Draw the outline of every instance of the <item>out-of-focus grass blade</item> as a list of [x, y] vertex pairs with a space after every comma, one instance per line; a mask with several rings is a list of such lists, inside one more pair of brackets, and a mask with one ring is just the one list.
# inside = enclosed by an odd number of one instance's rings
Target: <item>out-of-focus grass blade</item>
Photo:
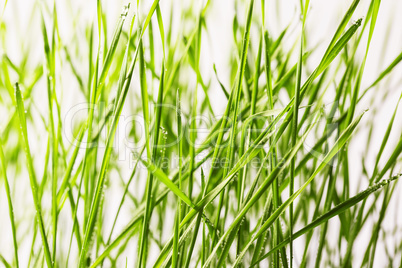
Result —
[[71, 177], [71, 173], [76, 162], [77, 156], [81, 147], [81, 145], [86, 129], [86, 125], [84, 125], [81, 129], [76, 140], [76, 142], [74, 145], [74, 150], [72, 154], [68, 165], [65, 172], [61, 185], [57, 194], [57, 203], [60, 204], [68, 184]]
[[143, 34], [144, 34], [147, 27], [150, 22], [151, 19], [154, 12], [159, 4], [159, 0], [154, 0], [154, 1], [146, 18], [146, 19], [143, 24], [140, 35], [140, 38], [142, 38]]
[[370, 89], [374, 87], [388, 75], [402, 60], [402, 51], [391, 63], [385, 70], [381, 72], [381, 73], [375, 81], [367, 88], [365, 90], [362, 94], [362, 96], [358, 99], [360, 100]]
[[7, 175], [6, 162], [4, 155], [1, 137], [0, 138], [0, 156], [1, 168], [4, 178], [5, 182], [5, 186], [7, 198], [9, 213], [13, 239], [14, 255], [16, 267], [18, 268], [19, 266], [18, 250], [18, 246], [16, 234], [16, 227], [13, 208], [11, 195], [9, 183]]
[[39, 199], [38, 192], [38, 186], [33, 164], [32, 158], [29, 145], [27, 129], [24, 104], [21, 93], [18, 83], [15, 83], [15, 96], [19, 118], [20, 124], [20, 131], [23, 141], [24, 149], [27, 161], [27, 165], [30, 181], [33, 198], [36, 210], [36, 215], [38, 219], [39, 228], [41, 235], [45, 258], [48, 267], [53, 267], [53, 264], [50, 251], [42, 215], [41, 203]]
[[219, 80], [215, 64], [213, 64], [213, 69], [217, 80], [220, 85], [221, 88], [227, 99], [229, 99], [229, 94], [224, 86], [220, 80]]
[[3, 255], [0, 254], [0, 260], [6, 268], [13, 268], [11, 266], [6, 260], [3, 256]]
[[377, 154], [376, 161], [374, 167], [373, 175], [372, 176], [371, 181], [376, 177], [378, 170], [378, 165], [384, 150], [387, 143], [389, 139], [389, 136], [393, 127], [395, 118], [400, 102], [402, 98], [402, 94], [401, 94], [396, 106], [394, 110], [394, 112], [391, 118], [385, 133], [379, 150]]

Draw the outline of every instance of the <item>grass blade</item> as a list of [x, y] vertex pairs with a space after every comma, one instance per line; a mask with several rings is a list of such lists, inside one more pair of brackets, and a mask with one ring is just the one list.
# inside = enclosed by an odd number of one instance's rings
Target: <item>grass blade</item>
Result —
[[26, 155], [28, 171], [29, 175], [31, 188], [34, 202], [36, 210], [36, 216], [38, 220], [39, 228], [42, 240], [42, 244], [43, 246], [46, 263], [49, 267], [53, 267], [53, 262], [52, 260], [46, 233], [44, 223], [42, 216], [42, 212], [40, 200], [38, 194], [38, 185], [35, 173], [31, 154], [28, 139], [27, 127], [26, 123], [24, 103], [22, 97], [20, 89], [17, 82], [15, 85], [15, 96], [20, 124], [20, 132], [23, 140], [25, 155]]

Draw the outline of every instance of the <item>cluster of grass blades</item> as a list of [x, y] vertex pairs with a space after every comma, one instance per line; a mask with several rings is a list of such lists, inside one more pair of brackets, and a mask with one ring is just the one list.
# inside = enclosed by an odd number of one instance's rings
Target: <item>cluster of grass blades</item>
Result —
[[[402, 98], [401, 88], [393, 78], [400, 76], [401, 52], [395, 54], [392, 61], [382, 63], [373, 76], [365, 75], [372, 45], [376, 41], [382, 4], [380, 0], [350, 1], [343, 15], [337, 17], [335, 30], [322, 33], [324, 37], [319, 43], [310, 42], [310, 14], [316, 1], [302, 0], [292, 3], [297, 13], [286, 27], [276, 29], [279, 0], [233, 0], [227, 10], [220, 10], [220, 4], [209, 0], [184, 3], [177, 1], [134, 1], [123, 5], [119, 1], [97, 0], [85, 7], [74, 7], [67, 1], [36, 1], [27, 21], [37, 33], [33, 41], [21, 37], [20, 51], [8, 41], [18, 36], [14, 29], [13, 3], [5, 1], [0, 18], [1, 45], [0, 78], [0, 238], [0, 267], [218, 267], [363, 267], [396, 266], [402, 264], [401, 223], [397, 212], [399, 179], [402, 171], [402, 141], [399, 105]], [[221, 27], [215, 13], [220, 17], [234, 7], [230, 40], [216, 40], [215, 29]], [[228, 52], [227, 70], [217, 66], [211, 47]], [[82, 9], [93, 12], [89, 20]], [[380, 120], [385, 129], [375, 129]], [[390, 103], [385, 113], [381, 104]], [[116, 6], [123, 11], [114, 15]], [[357, 10], [365, 14], [359, 19]]]

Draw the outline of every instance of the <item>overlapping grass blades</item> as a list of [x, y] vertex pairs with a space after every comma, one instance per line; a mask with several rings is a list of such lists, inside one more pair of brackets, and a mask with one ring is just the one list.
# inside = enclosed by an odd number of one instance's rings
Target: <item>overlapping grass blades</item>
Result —
[[[97, 267], [253, 267], [362, 266], [375, 267], [381, 257], [388, 253], [388, 266], [398, 266], [401, 249], [398, 223], [392, 216], [400, 184], [402, 137], [399, 132], [401, 97], [398, 75], [402, 54], [397, 50], [385, 67], [372, 71], [376, 76], [367, 76], [368, 62], [375, 58], [376, 39], [382, 34], [377, 24], [383, 17], [381, 0], [351, 1], [334, 31], [323, 33], [323, 42], [313, 43], [311, 38], [314, 12], [309, 1], [297, 1], [296, 18], [284, 26], [273, 1], [237, 1], [225, 3], [207, 1], [177, 6], [175, 2], [135, 1], [124, 7], [116, 22], [109, 19], [108, 1], [99, 0], [89, 5], [93, 18], [83, 20], [82, 12], [75, 12], [67, 23], [63, 18], [59, 2], [42, 3], [32, 11], [32, 20], [39, 20], [42, 39], [40, 60], [33, 57], [32, 46], [22, 46], [21, 58], [15, 58], [6, 42], [0, 40], [2, 47], [0, 83], [0, 106], [7, 114], [1, 122], [0, 141], [1, 178], [5, 183], [8, 213], [4, 214], [11, 226], [11, 253], [0, 252], [0, 260], [5, 267], [56, 267], [60, 266]], [[63, 117], [70, 108], [69, 97], [74, 94], [73, 103], [86, 100], [88, 108], [83, 117], [74, 117], [71, 127]], [[229, 35], [233, 40], [216, 40], [217, 29], [226, 26], [213, 19], [217, 14], [220, 20], [232, 7], [234, 11]], [[20, 196], [28, 179], [25, 173], [29, 176], [35, 211], [29, 211], [28, 198]], [[0, 31], [10, 38], [10, 16], [1, 16]], [[126, 131], [124, 141], [136, 145], [121, 151], [121, 127]], [[65, 23], [80, 30], [72, 37], [64, 33]], [[357, 10], [366, 12], [364, 18], [353, 21]], [[126, 113], [137, 116], [134, 121], [127, 123]], [[220, 53], [230, 61], [222, 67]], [[22, 204], [27, 208], [24, 215], [17, 210]], [[384, 129], [377, 128], [378, 122], [385, 122]], [[72, 141], [65, 135], [70, 132], [75, 135]], [[354, 254], [356, 250], [363, 251], [364, 257]], [[65, 87], [66, 80], [72, 80], [73, 84]], [[358, 114], [368, 106], [370, 111]], [[119, 161], [128, 155], [132, 158]]]

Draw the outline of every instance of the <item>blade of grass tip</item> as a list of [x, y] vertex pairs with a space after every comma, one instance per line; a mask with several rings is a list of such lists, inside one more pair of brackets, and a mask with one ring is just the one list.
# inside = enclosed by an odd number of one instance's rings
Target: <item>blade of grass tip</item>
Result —
[[233, 267], [237, 267], [242, 260], [245, 254], [254, 241], [270, 227], [290, 204], [292, 202], [298, 197], [317, 175], [331, 160], [345, 144], [350, 138], [356, 127], [364, 114], [364, 112], [354, 120], [344, 131], [331, 149], [326, 155], [320, 164], [314, 172], [304, 184], [290, 197], [277, 209], [273, 212], [266, 222], [262, 225], [258, 232], [254, 235], [252, 237], [249, 242], [237, 258]]
[[[103, 36], [107, 37], [107, 18], [105, 12], [102, 11], [101, 18], [102, 16], [102, 24]], [[109, 52], [107, 48], [107, 38], [104, 38], [103, 41], [103, 48], [104, 53], [102, 53], [102, 61], [105, 62], [106, 58], [106, 57]]]
[[360, 100], [370, 89], [374, 87], [392, 71], [402, 60], [402, 51], [391, 63], [385, 70], [381, 72], [381, 73], [378, 77], [370, 86], [366, 88], [359, 99]]
[[163, 58], [165, 58], [165, 38], [163, 22], [162, 15], [159, 3], [158, 2], [156, 9], [157, 19], [160, 32], [161, 39], [162, 45], [163, 54]]
[[150, 65], [150, 69], [155, 70], [155, 53], [154, 42], [153, 29], [153, 25], [152, 20], [149, 24], [148, 36], [149, 44], [149, 48], [150, 58], [149, 63]]
[[359, 94], [362, 79], [369, 50], [376, 22], [380, 5], [381, 0], [372, 0], [371, 5], [372, 5], [371, 20], [369, 34], [364, 58], [359, 70], [358, 76], [356, 80], [352, 97], [347, 120], [347, 123], [350, 123], [352, 120], [357, 102]]
[[215, 64], [213, 64], [213, 68], [215, 75], [216, 78], [227, 100], [228, 98], [229, 100], [229, 94], [226, 89], [222, 83], [219, 79], [216, 68]]
[[322, 61], [326, 60], [326, 58], [334, 46], [335, 44], [341, 36], [343, 32], [350, 20], [352, 16], [360, 1], [361, 0], [354, 0], [349, 7], [337, 29], [326, 51], [322, 60]]
[[3, 150], [3, 143], [0, 136], [0, 156], [1, 168], [4, 178], [5, 183], [5, 187], [7, 198], [9, 213], [9, 217], [11, 225], [13, 240], [15, 264], [17, 268], [19, 267], [18, 248], [18, 246], [16, 234], [16, 227], [12, 202], [12, 198], [11, 196], [9, 183], [7, 175], [6, 163]]
[[319, 65], [319, 66], [313, 76], [315, 78], [324, 71], [343, 49], [345, 46], [361, 25], [362, 19], [360, 18], [342, 35], [336, 43], [332, 45], [331, 49], [327, 49], [327, 50]]
[[112, 41], [108, 50], [107, 53], [98, 82], [98, 86], [96, 94], [95, 100], [98, 100], [104, 86], [105, 81], [107, 76], [116, 51], [124, 23], [128, 13], [130, 7], [130, 3], [129, 2], [126, 6], [125, 5], [121, 14], [117, 25], [113, 35]]
[[119, 75], [117, 91], [116, 92], [116, 96], [115, 98], [113, 111], [115, 111], [117, 107], [118, 101], [120, 97], [122, 88], [123, 88], [124, 82], [126, 78], [127, 73], [128, 59], [129, 51], [131, 42], [130, 40], [132, 35], [132, 31], [135, 23], [136, 15], [134, 14], [131, 21], [129, 35], [128, 34], [128, 39], [129, 41], [127, 42], [121, 70]]
[[[382, 188], [387, 185], [391, 182], [397, 179], [402, 176], [402, 174], [397, 174], [399, 175], [394, 176], [389, 179], [384, 180], [372, 186], [343, 202], [339, 204], [329, 211], [317, 218], [307, 225], [298, 231], [293, 234], [293, 240], [294, 240], [303, 235], [309, 232], [320, 225], [326, 222], [332, 218], [340, 214], [346, 210], [354, 206], [363, 200], [364, 200], [371, 194]], [[287, 238], [274, 248], [254, 262], [251, 266], [254, 266], [260, 262], [265, 259], [271, 254], [276, 251], [285, 246], [290, 242], [290, 238]]]
[[41, 205], [38, 195], [38, 186], [33, 164], [32, 158], [29, 145], [24, 105], [20, 89], [17, 82], [15, 85], [15, 96], [19, 118], [20, 124], [20, 132], [23, 139], [24, 149], [27, 160], [28, 171], [29, 175], [32, 193], [35, 206], [36, 210], [36, 215], [38, 220], [39, 228], [41, 234], [42, 242], [46, 263], [49, 267], [53, 267], [53, 264], [50, 251], [46, 233], [44, 223], [42, 216], [42, 212]]
[[[328, 49], [322, 60], [318, 66], [303, 85], [300, 91], [300, 102], [304, 95], [311, 84], [315, 78], [319, 76], [330, 64], [336, 57], [339, 53], [345, 46], [360, 26], [361, 24], [361, 19], [357, 20], [339, 40], [333, 45], [332, 49]], [[277, 141], [281, 136], [287, 127], [290, 121], [292, 116], [292, 112], [287, 114], [285, 119], [278, 129], [275, 136], [274, 141]], [[287, 107], [287, 108], [292, 106], [295, 98], [292, 98]]]
[[154, 0], [149, 12], [148, 13], [146, 18], [143, 24], [141, 31], [140, 38], [142, 38], [143, 34], [144, 34], [147, 27], [150, 22], [153, 15], [153, 14], [157, 8], [157, 7], [159, 4], [159, 0]]

